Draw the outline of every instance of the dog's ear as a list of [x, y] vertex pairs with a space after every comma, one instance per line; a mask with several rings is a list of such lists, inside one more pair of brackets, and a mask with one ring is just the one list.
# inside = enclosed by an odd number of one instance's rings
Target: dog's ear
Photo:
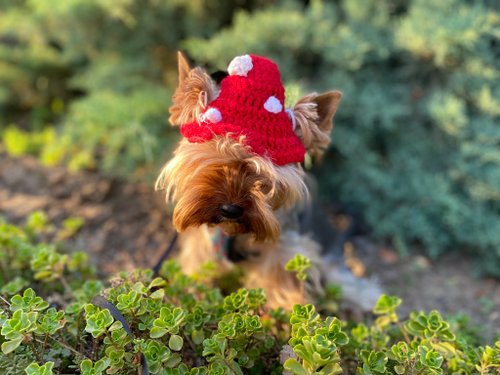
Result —
[[179, 51], [177, 52], [178, 64], [178, 77], [179, 83], [181, 83], [185, 81], [189, 75], [189, 71], [191, 70], [190, 66], [187, 60], [183, 54], [181, 54], [183, 53]]
[[321, 94], [313, 93], [305, 96], [299, 100], [292, 110], [295, 118], [295, 127], [294, 131], [304, 145], [308, 153], [316, 160], [320, 160], [329, 145], [331, 141], [330, 133], [333, 127], [333, 118], [335, 114], [342, 95], [339, 91], [331, 91]]
[[205, 70], [200, 67], [190, 68], [189, 64], [181, 52], [178, 52], [178, 68], [179, 82], [172, 99], [172, 104], [169, 109], [170, 116], [168, 121], [173, 125], [179, 125], [195, 121], [199, 115], [206, 107], [217, 95], [217, 88], [215, 83], [206, 72]]

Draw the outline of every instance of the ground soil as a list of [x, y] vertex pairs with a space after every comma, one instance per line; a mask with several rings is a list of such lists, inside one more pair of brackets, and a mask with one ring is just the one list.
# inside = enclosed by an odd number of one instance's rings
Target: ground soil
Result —
[[[152, 184], [131, 184], [115, 179], [106, 178], [94, 172], [69, 173], [64, 167], [45, 168], [31, 157], [11, 158], [0, 150], [0, 215], [15, 223], [22, 223], [29, 214], [36, 210], [44, 210], [53, 222], [57, 223], [72, 215], [85, 219], [85, 224], [67, 248], [87, 251], [102, 277], [121, 270], [130, 270], [136, 267], [153, 267], [160, 256], [168, 246], [174, 234], [163, 196], [153, 190]], [[402, 257], [389, 247], [378, 244], [365, 235], [349, 238], [348, 265], [355, 274], [377, 280], [384, 291], [400, 296], [404, 301], [401, 311], [404, 316], [411, 310], [427, 310], [436, 309], [445, 314], [464, 313], [471, 316], [473, 323], [478, 323], [482, 329], [481, 335], [489, 341], [500, 334], [500, 281], [489, 278], [477, 278], [472, 276], [473, 267], [471, 259], [457, 253], [432, 261], [420, 254]]]

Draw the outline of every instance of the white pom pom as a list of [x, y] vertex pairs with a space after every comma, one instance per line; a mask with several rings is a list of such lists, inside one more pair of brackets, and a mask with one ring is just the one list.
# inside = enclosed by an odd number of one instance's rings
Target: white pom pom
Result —
[[282, 111], [283, 107], [279, 100], [274, 96], [270, 96], [266, 101], [264, 104], [264, 108], [268, 111], [272, 113], [278, 113]]
[[241, 55], [243, 56], [238, 56], [233, 59], [230, 63], [228, 67], [228, 71], [229, 75], [235, 75], [244, 76], [246, 77], [248, 73], [253, 67], [252, 58], [248, 55]]
[[208, 108], [201, 116], [200, 120], [203, 122], [217, 123], [221, 121], [222, 120], [222, 116], [219, 110], [215, 108]]

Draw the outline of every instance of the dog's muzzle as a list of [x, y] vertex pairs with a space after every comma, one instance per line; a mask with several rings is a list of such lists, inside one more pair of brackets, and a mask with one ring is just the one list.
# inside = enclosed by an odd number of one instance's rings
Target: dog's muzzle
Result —
[[229, 204], [225, 204], [221, 206], [221, 214], [224, 218], [228, 219], [232, 219], [235, 220], [239, 218], [243, 215], [244, 210], [241, 206]]

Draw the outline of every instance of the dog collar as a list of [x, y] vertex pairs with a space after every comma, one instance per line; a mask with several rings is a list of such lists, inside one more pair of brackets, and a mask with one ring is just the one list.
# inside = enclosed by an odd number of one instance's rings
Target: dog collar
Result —
[[211, 229], [212, 233], [212, 243], [218, 259], [225, 259], [230, 261], [233, 263], [237, 263], [248, 259], [252, 255], [246, 252], [236, 248], [235, 243], [235, 237], [226, 235], [220, 228], [216, 227]]

